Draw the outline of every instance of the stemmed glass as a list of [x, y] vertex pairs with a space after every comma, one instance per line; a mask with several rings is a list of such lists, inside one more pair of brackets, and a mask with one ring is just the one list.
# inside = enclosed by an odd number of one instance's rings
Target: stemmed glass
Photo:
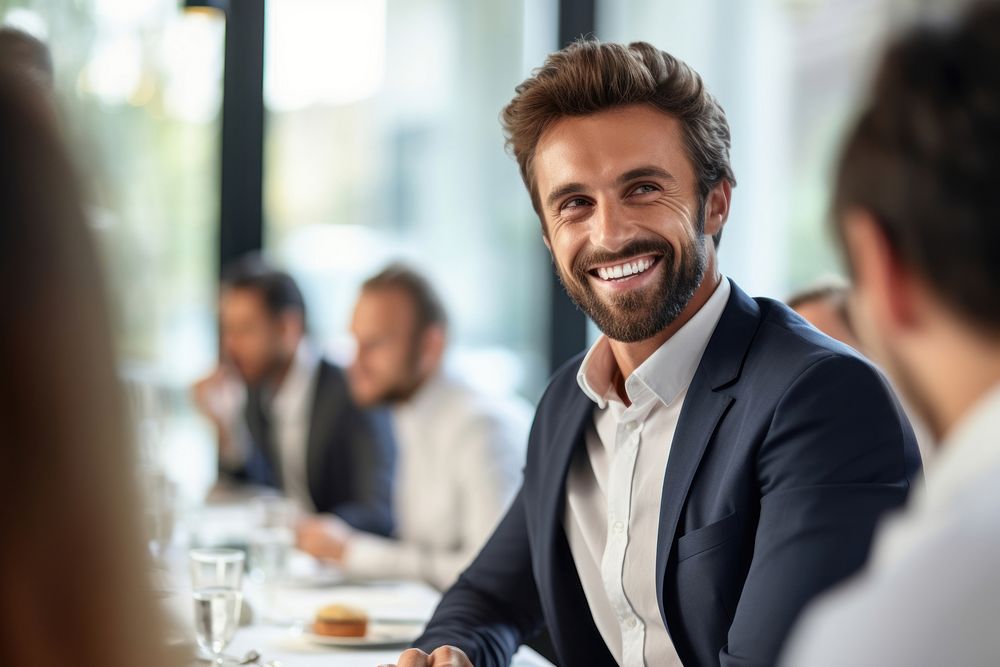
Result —
[[195, 549], [190, 551], [190, 560], [193, 592], [196, 638], [198, 645], [204, 650], [210, 652], [215, 665], [223, 665], [226, 657], [221, 653], [231, 640], [239, 624], [242, 605], [242, 580], [245, 558], [244, 552], [232, 549], [214, 549]]

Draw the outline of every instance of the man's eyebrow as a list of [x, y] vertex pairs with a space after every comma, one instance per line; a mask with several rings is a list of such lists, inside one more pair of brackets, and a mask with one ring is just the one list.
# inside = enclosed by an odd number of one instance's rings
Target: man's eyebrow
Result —
[[[634, 180], [642, 178], [655, 177], [672, 181], [676, 180], [673, 175], [662, 168], [650, 165], [637, 168], [627, 171], [616, 179], [618, 185], [623, 185]], [[582, 183], [574, 182], [562, 185], [551, 192], [546, 199], [546, 203], [548, 207], [552, 207], [558, 200], [567, 195], [587, 190]]]
[[651, 165], [637, 168], [624, 173], [618, 177], [617, 181], [619, 185], [623, 185], [631, 181], [642, 178], [655, 177], [672, 181], [676, 180], [674, 176], [662, 168]]
[[570, 194], [581, 191], [586, 189], [584, 185], [580, 183], [568, 183], [559, 187], [551, 192], [546, 199], [546, 203], [548, 207], [552, 207], [558, 199]]

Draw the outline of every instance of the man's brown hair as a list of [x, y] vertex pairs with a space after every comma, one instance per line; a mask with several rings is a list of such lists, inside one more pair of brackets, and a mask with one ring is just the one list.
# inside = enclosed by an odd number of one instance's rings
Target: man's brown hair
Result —
[[[522, 178], [530, 193], [535, 212], [542, 218], [539, 196], [534, 181], [532, 164], [537, 143], [544, 132], [554, 121], [566, 116], [583, 116], [627, 105], [648, 104], [676, 118], [681, 124], [687, 151], [693, 165], [698, 185], [698, 195], [703, 202], [713, 187], [725, 179], [735, 187], [736, 181], [730, 162], [730, 131], [723, 109], [705, 87], [701, 77], [683, 62], [645, 42], [635, 42], [628, 45], [587, 40], [580, 40], [549, 56], [543, 66], [517, 87], [515, 96], [502, 112], [502, 121], [508, 145], [518, 162]], [[721, 235], [721, 231], [714, 239], [717, 246]]]
[[442, 301], [428, 279], [413, 269], [399, 262], [394, 262], [386, 267], [377, 274], [367, 279], [362, 285], [362, 291], [387, 290], [398, 290], [406, 294], [414, 306], [416, 317], [416, 334], [422, 334], [429, 326], [436, 325], [447, 329], [448, 317]]

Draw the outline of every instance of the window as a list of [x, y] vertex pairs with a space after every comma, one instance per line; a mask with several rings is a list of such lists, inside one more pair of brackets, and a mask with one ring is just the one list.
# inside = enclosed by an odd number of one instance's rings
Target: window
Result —
[[272, 0], [268, 5], [265, 87], [268, 110], [265, 170], [266, 245], [269, 253], [296, 275], [307, 295], [315, 334], [336, 352], [344, 353], [350, 313], [359, 283], [391, 260], [402, 259], [427, 273], [441, 292], [452, 317], [452, 362], [465, 377], [486, 380], [487, 389], [515, 390], [535, 399], [547, 379], [546, 349], [549, 265], [536, 219], [519, 178], [515, 161], [504, 152], [498, 113], [513, 94], [514, 88], [554, 45], [554, 14], [546, 15], [546, 3], [472, 3], [455, 0]]

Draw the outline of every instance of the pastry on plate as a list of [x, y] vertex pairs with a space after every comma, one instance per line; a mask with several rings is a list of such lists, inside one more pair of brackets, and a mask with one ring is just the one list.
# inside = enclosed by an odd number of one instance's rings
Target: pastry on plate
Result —
[[317, 613], [313, 626], [314, 632], [319, 635], [337, 637], [364, 637], [367, 631], [368, 619], [366, 612], [357, 608], [340, 604], [333, 604], [322, 607]]

